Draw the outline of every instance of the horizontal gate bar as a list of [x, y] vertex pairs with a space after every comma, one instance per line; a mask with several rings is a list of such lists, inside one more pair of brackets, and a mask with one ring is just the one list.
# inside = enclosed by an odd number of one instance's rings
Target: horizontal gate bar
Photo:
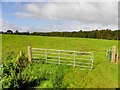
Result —
[[32, 50], [49, 50], [58, 51], [62, 51], [66, 52], [64, 51], [69, 52], [74, 52], [83, 53], [87, 53], [93, 55], [91, 52], [85, 52], [81, 51], [83, 52], [77, 51], [65, 50], [59, 50], [53, 49], [49, 49], [37, 48], [32, 48]]
[[93, 58], [93, 53], [89, 52], [78, 51], [64, 50], [49, 49], [37, 48], [32, 48], [32, 55], [33, 59], [39, 59], [37, 60], [41, 59], [40, 60], [44, 58], [46, 61], [44, 62], [53, 64], [57, 64], [61, 65], [59, 64], [65, 65], [78, 66], [84, 68], [90, 68], [90, 71], [93, 67], [93, 62], [94, 56]]

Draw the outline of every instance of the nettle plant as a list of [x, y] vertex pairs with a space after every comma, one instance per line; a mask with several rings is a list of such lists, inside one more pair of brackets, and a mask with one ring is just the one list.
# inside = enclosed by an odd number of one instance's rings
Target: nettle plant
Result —
[[2, 88], [19, 88], [19, 80], [21, 80], [21, 73], [23, 69], [24, 69], [27, 64], [27, 58], [26, 58], [24, 53], [22, 53], [19, 55], [15, 54], [17, 53], [11, 52], [9, 52], [5, 55], [7, 55], [6, 58], [3, 59], [2, 74], [2, 78], [1, 82], [2, 84]]
[[64, 77], [64, 73], [66, 66], [64, 66], [54, 65], [54, 66], [50, 64], [42, 64], [34, 62], [35, 63], [28, 63], [27, 57], [26, 57], [24, 53], [20, 53], [20, 55], [17, 55], [17, 54], [13, 52], [9, 52], [6, 57], [5, 59], [4, 57], [2, 70], [3, 72], [2, 77], [2, 81], [1, 79], [3, 89], [10, 88], [21, 88], [19, 89], [24, 88], [22, 89], [28, 88], [32, 88], [30, 87], [35, 88], [35, 87], [38, 88], [58, 88], [62, 87], [62, 78]]

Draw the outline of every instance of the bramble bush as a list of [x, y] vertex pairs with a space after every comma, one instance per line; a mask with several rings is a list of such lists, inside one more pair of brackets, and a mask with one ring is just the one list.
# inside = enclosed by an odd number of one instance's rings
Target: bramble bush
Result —
[[10, 52], [5, 55], [7, 55], [5, 59], [4, 57], [2, 70], [3, 72], [2, 77], [2, 81], [1, 79], [3, 89], [10, 88], [21, 88], [19, 89], [24, 88], [24, 89], [27, 88], [35, 88], [33, 87], [40, 88], [58, 88], [62, 87], [62, 85], [65, 69], [69, 67], [66, 66], [49, 64], [41, 64], [37, 62], [36, 64], [36, 62], [30, 63], [26, 62], [28, 61], [27, 58], [23, 52], [21, 56], [13, 52]]
[[6, 55], [6, 56], [3, 61], [2, 70], [2, 80], [1, 81], [3, 90], [5, 88], [19, 88], [19, 82], [18, 82], [21, 78], [21, 73], [23, 69], [24, 69], [27, 64], [27, 59], [24, 54], [23, 52], [22, 56], [18, 55], [15, 55], [17, 54], [13, 52], [8, 52]]

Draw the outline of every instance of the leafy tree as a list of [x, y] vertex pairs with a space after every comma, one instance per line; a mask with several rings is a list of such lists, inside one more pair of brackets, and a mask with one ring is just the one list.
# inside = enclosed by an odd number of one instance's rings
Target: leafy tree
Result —
[[[18, 32], [18, 30], [16, 30], [14, 34], [25, 35], [31, 35], [46, 36], [50, 36], [65, 37], [72, 37], [87, 38], [93, 38], [102, 39], [106, 39], [111, 40], [112, 39], [116, 40], [120, 40], [120, 36], [119, 38], [120, 34], [119, 36], [120, 31], [118, 30], [114, 30], [114, 31], [107, 29], [105, 30], [99, 30], [85, 31], [80, 30], [80, 31], [66, 32], [34, 32], [30, 33], [29, 31], [25, 32]], [[4, 32], [2, 33], [6, 34], [10, 34], [14, 33], [10, 30], [6, 30], [8, 31], [4, 33]]]
[[18, 34], [19, 34], [19, 31], [17, 30], [13, 33]]
[[7, 32], [5, 33], [9, 34], [13, 34], [13, 31], [11, 30], [7, 30]]

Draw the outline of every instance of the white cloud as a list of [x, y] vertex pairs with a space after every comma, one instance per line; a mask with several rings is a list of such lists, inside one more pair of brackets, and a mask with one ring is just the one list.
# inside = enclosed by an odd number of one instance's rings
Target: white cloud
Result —
[[67, 24], [57, 24], [41, 27], [43, 28], [40, 30], [46, 31], [61, 31], [59, 32], [64, 31], [73, 31], [86, 30], [86, 31], [91, 30], [89, 31], [94, 30], [99, 29], [97, 30], [108, 29], [117, 30], [118, 26], [117, 28], [117, 25], [108, 25], [94, 24], [83, 24], [81, 23], [75, 22], [73, 23], [69, 24], [71, 23]]
[[16, 12], [18, 13], [13, 14], [19, 17], [25, 18], [27, 18], [25, 17], [30, 18], [34, 16], [32, 15], [31, 14], [22, 12], [23, 13], [20, 12]]
[[29, 26], [25, 26], [21, 25], [13, 24], [11, 22], [2, 20], [0, 22], [0, 27], [1, 25], [0, 30], [1, 31], [5, 31], [9, 30], [16, 31], [14, 30], [23, 31], [21, 32], [26, 31], [32, 31], [33, 28]]
[[3, 2], [118, 2], [120, 0], [0, 0]]
[[35, 28], [37, 27], [25, 26], [21, 25], [13, 24], [10, 22], [2, 20], [0, 20], [0, 26], [2, 25], [2, 27], [0, 27], [0, 28], [0, 32], [1, 30], [4, 31], [8, 31], [6, 30], [11, 29], [13, 31], [17, 30], [21, 32], [27, 31], [32, 32], [36, 32], [36, 31], [40, 32], [44, 32], [59, 31], [72, 31], [87, 30], [92, 30], [99, 29], [97, 30], [104, 29], [113, 29], [113, 30], [117, 29], [117, 26], [113, 25], [103, 25], [105, 26], [98, 24], [83, 24], [78, 22], [66, 23], [65, 24], [59, 23], [49, 25], [41, 27]]
[[[15, 25], [9, 22], [5, 21], [3, 22], [3, 26], [2, 30], [6, 31], [8, 29], [23, 31], [43, 31], [65, 31], [86, 30], [104, 29], [114, 29], [114, 30], [118, 28], [117, 24], [118, 16], [118, 12], [117, 2], [97, 2], [89, 2], [71, 3], [67, 3], [63, 2], [65, 3], [28, 3], [23, 7], [23, 11], [21, 12], [19, 11], [13, 14], [18, 17], [24, 18], [37, 18], [38, 21], [40, 18], [57, 22], [57, 23], [52, 24], [43, 26], [44, 27], [37, 27], [39, 28], [34, 27], [18, 25]], [[63, 22], [63, 23], [58, 20], [67, 20], [67, 22]]]
[[30, 3], [24, 6], [25, 11], [23, 12], [19, 12], [15, 13], [15, 15], [20, 17], [27, 18], [42, 18], [52, 20], [59, 20], [61, 19], [74, 20], [84, 23], [88, 23], [92, 24], [90, 23], [101, 24], [115, 24], [116, 26], [117, 22], [118, 15], [117, 12], [118, 10], [117, 3], [103, 2], [105, 3], [101, 2], [81, 2], [79, 3], [42, 3], [44, 4], [40, 3]]

